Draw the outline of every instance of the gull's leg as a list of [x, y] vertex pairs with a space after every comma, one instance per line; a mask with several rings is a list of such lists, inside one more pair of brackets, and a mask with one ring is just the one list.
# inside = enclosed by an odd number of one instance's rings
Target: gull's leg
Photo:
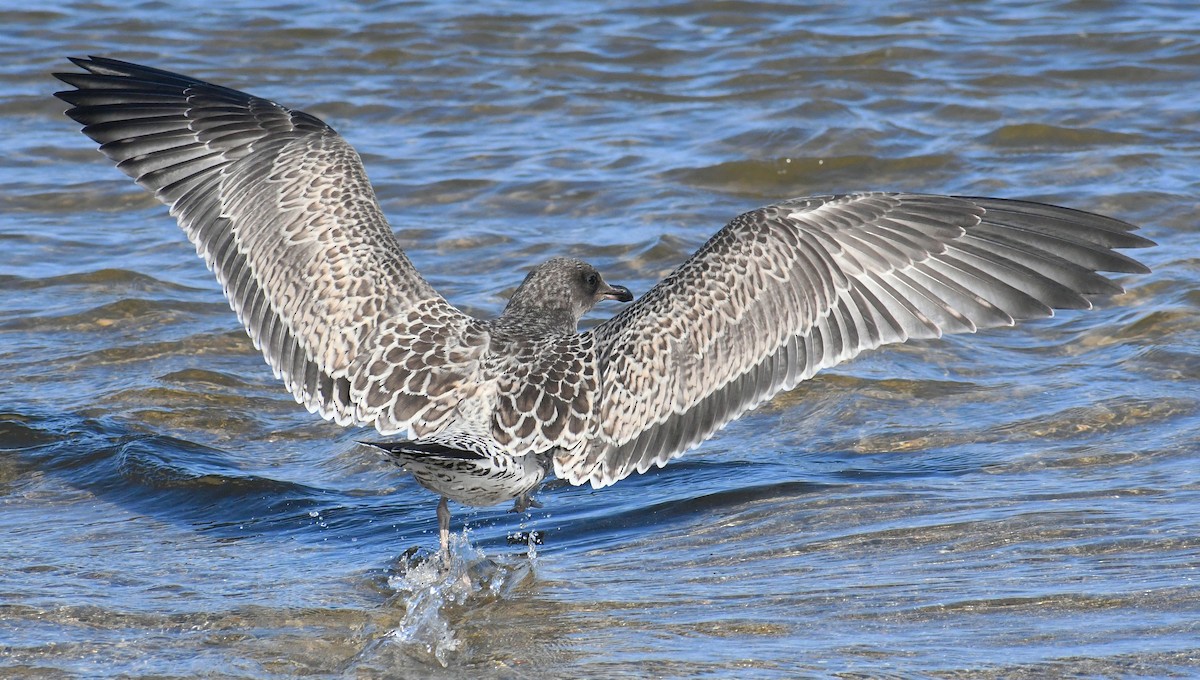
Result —
[[444, 567], [449, 567], [451, 562], [449, 547], [450, 519], [451, 516], [448, 507], [448, 497], [442, 496], [437, 508], [441, 554]]

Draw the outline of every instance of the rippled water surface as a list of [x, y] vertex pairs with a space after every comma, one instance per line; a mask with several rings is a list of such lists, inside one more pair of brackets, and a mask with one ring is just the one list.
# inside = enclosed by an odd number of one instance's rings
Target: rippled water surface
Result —
[[[746, 2], [388, 3], [274, 4], [101, 2], [0, 9], [0, 672], [4, 677], [789, 677], [813, 675], [925, 677], [1186, 676], [1200, 673], [1200, 354], [1200, 242], [1196, 236], [1200, 123], [1200, 16], [1191, 3], [988, 2], [888, 4], [886, 11]], [[673, 465], [600, 491], [552, 485], [529, 514], [455, 509], [455, 561], [449, 577], [403, 554], [436, 546], [435, 498], [354, 441], [370, 435], [322, 422], [291, 401], [250, 344], [208, 273], [163, 208], [105, 162], [51, 97], [65, 56], [93, 53], [143, 61], [250, 90], [323, 117], [358, 147], [402, 242], [423, 273], [464, 310], [494, 314], [529, 266], [553, 254], [587, 256], [612, 280], [643, 292], [735, 214], [780, 198], [873, 188], [1023, 197], [1090, 209], [1137, 223], [1162, 246], [1137, 253], [1155, 273], [1122, 278], [1127, 294], [1025, 326], [868, 354], [780, 396]], [[545, 537], [534, 549], [509, 535], [535, 530]]]

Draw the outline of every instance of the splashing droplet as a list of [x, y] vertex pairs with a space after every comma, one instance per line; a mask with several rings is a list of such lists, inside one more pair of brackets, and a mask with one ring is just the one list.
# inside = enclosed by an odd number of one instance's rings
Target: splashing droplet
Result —
[[405, 605], [405, 614], [399, 626], [387, 635], [391, 639], [410, 646], [422, 653], [433, 657], [445, 668], [449, 655], [459, 649], [462, 643], [455, 633], [452, 620], [461, 608], [473, 608], [504, 598], [528, 578], [533, 578], [536, 553], [531, 542], [527, 556], [495, 561], [470, 544], [468, 531], [450, 537], [450, 563], [445, 565], [437, 554], [411, 550], [400, 558], [396, 574], [388, 578], [388, 585], [397, 591], [395, 600]]

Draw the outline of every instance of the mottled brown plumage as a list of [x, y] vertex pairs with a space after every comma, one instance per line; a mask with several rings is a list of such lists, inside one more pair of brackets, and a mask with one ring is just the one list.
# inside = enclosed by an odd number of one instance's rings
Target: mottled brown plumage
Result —
[[472, 504], [516, 499], [521, 508], [549, 470], [572, 483], [604, 486], [680, 455], [742, 413], [819, 371], [880, 345], [1012, 324], [1014, 320], [1047, 316], [1056, 308], [1088, 308], [1087, 296], [1113, 294], [1121, 288], [1097, 271], [1144, 272], [1143, 266], [1113, 249], [1148, 246], [1131, 224], [1089, 213], [1029, 202], [879, 192], [794, 199], [737, 216], [678, 269], [618, 315], [584, 334], [577, 331], [579, 318], [601, 300], [633, 300], [628, 290], [607, 284], [591, 264], [557, 257], [531, 271], [499, 317], [485, 321], [465, 315], [440, 296], [414, 269], [384, 218], [356, 152], [321, 120], [254, 96], [173, 73], [110, 59], [73, 59], [85, 72], [55, 74], [74, 88], [56, 95], [73, 105], [69, 114], [117, 165], [166, 204], [217, 278], [251, 338], [299, 402], [340, 424], [366, 425], [413, 441], [380, 445], [444, 500], [438, 512], [446, 538], [445, 497]]

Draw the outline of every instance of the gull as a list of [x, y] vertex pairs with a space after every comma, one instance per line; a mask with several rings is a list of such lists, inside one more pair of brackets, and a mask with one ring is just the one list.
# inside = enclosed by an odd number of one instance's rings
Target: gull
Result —
[[[456, 309], [411, 264], [382, 212], [358, 154], [342, 136], [316, 117], [260, 97], [172, 72], [109, 58], [71, 58], [82, 71], [54, 75], [73, 88], [55, 95], [73, 106], [66, 112], [119, 168], [166, 205], [206, 263], [255, 346], [299, 404], [341, 425], [368, 426], [403, 439], [373, 443], [440, 498], [437, 511], [442, 558], [449, 560], [449, 500], [480, 507], [513, 501], [516, 511], [535, 503], [532, 495], [550, 473], [575, 485], [603, 487], [681, 456], [748, 410], [826, 369], [882, 345], [970, 332], [1091, 306], [1088, 296], [1118, 294], [1123, 288], [1098, 272], [1147, 273], [1146, 267], [1115, 249], [1151, 246], [1130, 223], [1088, 212], [1027, 201], [887, 192], [850, 193], [785, 200], [738, 215], [663, 280], [637, 299], [584, 261], [557, 256], [530, 270], [497, 318], [477, 319]], [[578, 321], [601, 301], [633, 302], [600, 325], [580, 333]]]

